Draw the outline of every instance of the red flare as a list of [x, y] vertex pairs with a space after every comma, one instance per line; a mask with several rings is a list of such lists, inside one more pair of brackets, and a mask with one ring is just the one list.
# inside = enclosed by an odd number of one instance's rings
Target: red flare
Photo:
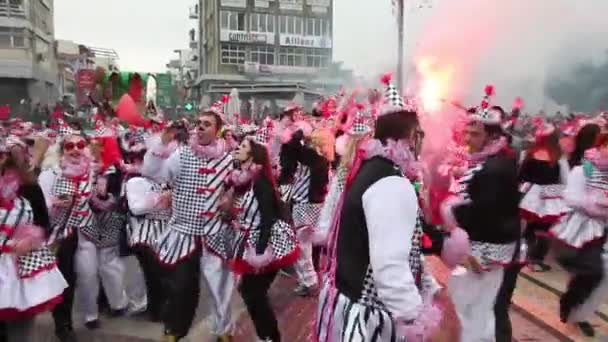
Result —
[[487, 109], [489, 106], [489, 102], [487, 100], [483, 100], [481, 104], [481, 106], [483, 109]]
[[228, 102], [229, 98], [229, 96], [227, 95], [223, 95], [221, 99], [221, 102], [225, 104], [226, 103]]
[[485, 94], [488, 96], [493, 96], [495, 90], [493, 85], [486, 85], [484, 89]]
[[388, 86], [390, 84], [392, 77], [393, 76], [389, 73], [385, 74], [381, 77], [381, 82], [386, 85]]

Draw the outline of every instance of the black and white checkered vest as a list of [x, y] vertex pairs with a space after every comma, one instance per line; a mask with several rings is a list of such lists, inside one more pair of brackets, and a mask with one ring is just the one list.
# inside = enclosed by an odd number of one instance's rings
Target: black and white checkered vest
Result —
[[189, 146], [184, 146], [180, 151], [180, 166], [179, 173], [174, 181], [172, 201], [173, 212], [169, 223], [170, 227], [182, 233], [195, 236], [205, 236], [218, 233], [225, 225], [217, 209], [224, 183], [232, 169], [233, 158], [227, 153], [217, 159], [203, 159], [196, 156]]

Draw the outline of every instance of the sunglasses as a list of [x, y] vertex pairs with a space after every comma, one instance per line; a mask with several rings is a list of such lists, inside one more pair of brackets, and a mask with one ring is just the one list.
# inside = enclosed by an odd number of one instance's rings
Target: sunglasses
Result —
[[76, 148], [80, 150], [82, 150], [86, 148], [86, 144], [84, 140], [83, 142], [82, 140], [76, 143], [72, 142], [69, 142], [65, 143], [64, 148], [65, 151], [70, 151]]

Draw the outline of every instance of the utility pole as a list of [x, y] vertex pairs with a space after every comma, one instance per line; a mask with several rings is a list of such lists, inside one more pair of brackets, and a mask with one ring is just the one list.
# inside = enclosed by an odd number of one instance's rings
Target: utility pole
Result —
[[199, 29], [198, 31], [199, 35], [198, 40], [199, 56], [199, 75], [207, 74], [207, 67], [206, 42], [206, 34], [205, 30], [206, 22], [205, 18], [206, 16], [205, 10], [206, 2], [205, 0], [198, 0], [198, 17]]
[[397, 84], [401, 92], [404, 88], [403, 80], [404, 72], [403, 67], [404, 63], [403, 58], [404, 60], [404, 15], [405, 17], [404, 2], [406, 0], [396, 0], [398, 8], [397, 18], [398, 30], [398, 45], [397, 78]]

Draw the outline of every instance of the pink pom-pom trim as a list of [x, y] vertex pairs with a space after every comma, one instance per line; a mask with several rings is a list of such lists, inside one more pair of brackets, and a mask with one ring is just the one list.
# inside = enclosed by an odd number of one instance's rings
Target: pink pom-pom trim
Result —
[[470, 244], [468, 234], [462, 228], [456, 228], [451, 231], [450, 236], [444, 240], [441, 256], [441, 258], [445, 265], [452, 269], [459, 265], [463, 261], [466, 256], [470, 254]]
[[524, 105], [523, 101], [521, 97], [516, 97], [513, 104], [513, 109], [516, 110], [522, 109]]
[[392, 75], [389, 73], [387, 73], [383, 75], [380, 80], [381, 80], [382, 84], [387, 85], [389, 85], [392, 79]]
[[22, 224], [17, 227], [12, 237], [15, 244], [21, 242], [26, 241], [30, 241], [34, 248], [35, 249], [41, 248], [44, 243], [45, 239], [45, 234], [43, 228], [32, 224]]
[[398, 338], [405, 338], [406, 341], [426, 341], [435, 334], [440, 325], [443, 316], [443, 312], [441, 308], [433, 303], [424, 306], [419, 316], [415, 321], [414, 324], [397, 326]]
[[484, 89], [485, 94], [488, 96], [493, 96], [495, 91], [495, 89], [493, 85], [486, 85]]

